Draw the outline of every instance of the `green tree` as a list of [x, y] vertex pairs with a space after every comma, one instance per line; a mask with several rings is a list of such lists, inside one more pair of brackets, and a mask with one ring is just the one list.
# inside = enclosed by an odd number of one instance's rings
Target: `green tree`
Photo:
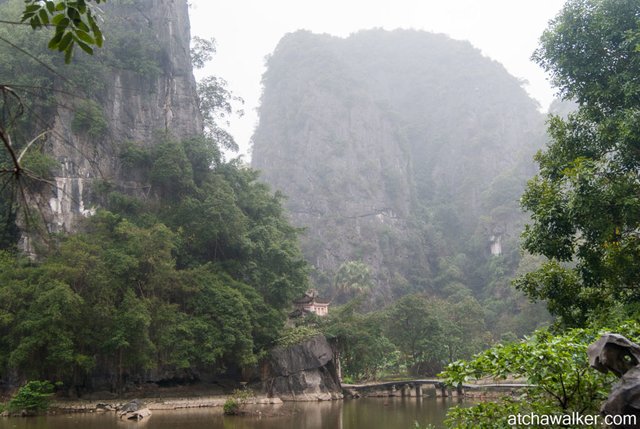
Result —
[[631, 338], [637, 338], [640, 333], [640, 326], [635, 322], [628, 322], [610, 329], [580, 328], [571, 329], [557, 336], [546, 330], [536, 331], [532, 336], [513, 343], [497, 345], [475, 356], [469, 361], [457, 361], [449, 365], [442, 374], [448, 384], [455, 386], [475, 379], [488, 378], [499, 379], [514, 378], [523, 380], [530, 386], [517, 398], [505, 397], [498, 401], [486, 402], [470, 407], [453, 407], [448, 414], [448, 427], [462, 429], [479, 427], [494, 428], [514, 427], [508, 423], [509, 416], [532, 413], [549, 415], [598, 414], [601, 403], [607, 396], [616, 378], [610, 374], [605, 375], [589, 367], [586, 348], [605, 332], [619, 332]]
[[0, 373], [5, 374], [6, 368], [14, 368], [28, 378], [51, 379], [64, 379], [72, 377], [78, 363], [85, 361], [88, 356], [78, 347], [77, 334], [83, 301], [62, 279], [51, 276], [51, 271], [41, 267], [35, 267], [26, 260], [5, 252], [0, 257], [0, 276], [1, 280], [0, 293], [0, 330], [3, 338], [0, 342], [1, 355], [0, 362]]
[[361, 303], [362, 299], [357, 297], [346, 304], [332, 311], [328, 318], [322, 318], [318, 320], [318, 326], [331, 342], [339, 359], [343, 376], [355, 380], [371, 380], [386, 372], [398, 373], [400, 366], [400, 353], [387, 335], [384, 329], [389, 320], [383, 311], [361, 314], [355, 311], [355, 307]]
[[54, 385], [47, 381], [30, 381], [20, 388], [16, 394], [9, 400], [8, 408], [12, 413], [26, 412], [31, 414], [45, 411], [49, 408], [50, 399], [54, 391]]
[[[296, 243], [299, 231], [288, 223], [282, 208], [283, 195], [275, 194], [257, 180], [258, 174], [238, 162], [224, 163], [220, 148], [231, 145], [214, 132], [179, 142], [167, 131], [154, 142], [114, 144], [114, 150], [120, 147], [125, 181], [134, 181], [150, 191], [146, 196], [132, 194], [117, 182], [101, 181], [90, 188], [104, 206], [78, 226], [78, 233], [58, 235], [49, 248], [38, 249], [37, 262], [6, 252], [0, 253], [0, 378], [12, 373], [23, 380], [34, 378], [65, 381], [65, 386], [90, 388], [97, 373], [111, 381], [115, 391], [129, 381], [143, 379], [149, 370], [195, 378], [200, 373], [216, 374], [253, 365], [279, 335], [292, 299], [307, 288], [307, 266]], [[0, 98], [0, 138], [5, 144], [0, 171], [16, 178], [42, 179], [53, 165], [33, 147], [20, 159], [34, 128], [41, 125], [31, 114], [18, 115], [21, 109], [49, 117], [59, 100], [54, 94], [72, 95], [76, 111], [71, 130], [93, 137], [103, 136], [108, 125], [99, 103], [101, 77], [110, 66], [153, 77], [160, 69], [161, 51], [151, 30], [131, 27], [128, 12], [138, 7], [133, 1], [120, 2], [124, 11], [105, 22], [104, 30], [111, 35], [112, 47], [96, 53], [90, 62], [78, 58], [60, 74], [55, 67], [62, 60], [47, 48], [45, 28], [33, 33], [27, 26], [0, 25], [0, 66], [0, 82], [15, 78], [17, 87], [32, 89], [34, 96], [23, 99], [12, 89], [0, 84], [0, 91], [9, 96]], [[92, 5], [101, 1], [27, 1], [28, 18], [35, 27], [53, 23], [58, 38], [49, 46], [64, 51], [68, 60], [73, 46], [90, 47], [87, 37], [98, 38]], [[209, 115], [208, 128], [231, 113], [233, 97], [219, 80], [208, 81], [209, 99], [201, 98], [201, 106]], [[0, 15], [17, 20], [25, 5], [18, 0], [0, 2]], [[0, 199], [0, 207], [12, 221], [16, 216], [15, 192]], [[199, 59], [205, 61], [213, 46], [204, 44]], [[5, 39], [22, 48], [21, 55], [12, 55], [13, 45], [1, 42]], [[2, 190], [13, 188], [2, 182]], [[2, 231], [10, 239], [12, 230]]]
[[371, 275], [369, 266], [359, 261], [348, 261], [340, 265], [334, 279], [334, 292], [331, 301], [342, 295], [363, 293], [371, 289], [372, 283]]
[[640, 138], [640, 84], [637, 77], [640, 72], [640, 34], [639, 25], [640, 3], [633, 0], [570, 0], [542, 36], [540, 46], [533, 58], [549, 72], [564, 98], [578, 101], [578, 110], [564, 119], [554, 116], [549, 119], [549, 133], [552, 140], [547, 149], [536, 156], [541, 171], [529, 184], [521, 200], [523, 207], [531, 212], [531, 221], [523, 233], [525, 249], [534, 254], [544, 255], [549, 260], [540, 269], [519, 278], [515, 285], [534, 299], [546, 300], [552, 313], [568, 326], [584, 325], [589, 318], [607, 311], [619, 302], [629, 313], [640, 300], [640, 234], [640, 187], [638, 142]]
[[483, 310], [480, 304], [469, 292], [461, 291], [445, 299], [417, 294], [405, 296], [392, 305], [387, 311], [387, 318], [385, 322], [385, 332], [390, 341], [398, 347], [409, 370], [416, 375], [434, 375], [441, 370], [446, 363], [469, 358], [491, 342], [491, 336], [485, 327]]
[[444, 331], [434, 303], [425, 296], [418, 294], [406, 296], [395, 302], [388, 314], [389, 320], [387, 327], [387, 336], [399, 349], [409, 371], [415, 375], [432, 375], [440, 371], [442, 363], [445, 359], [446, 354], [443, 342]]
[[459, 293], [451, 296], [445, 300], [433, 298], [429, 300], [429, 307], [436, 316], [441, 330], [441, 334], [436, 345], [443, 352], [443, 362], [450, 363], [456, 360], [469, 358], [474, 354], [485, 348], [487, 344], [491, 344], [491, 334], [486, 330], [484, 310], [478, 301], [470, 293]]
[[[234, 114], [243, 115], [243, 110], [235, 108], [236, 103], [243, 104], [244, 100], [240, 97], [236, 96], [228, 89], [226, 80], [215, 76], [207, 76], [197, 82], [198, 106], [203, 118], [206, 136], [216, 142], [222, 148], [232, 151], [237, 152], [239, 148], [232, 135], [220, 126], [223, 124], [229, 125], [229, 117]], [[216, 52], [215, 39], [203, 39], [197, 36], [192, 38], [191, 58], [194, 69], [201, 69], [211, 60]]]

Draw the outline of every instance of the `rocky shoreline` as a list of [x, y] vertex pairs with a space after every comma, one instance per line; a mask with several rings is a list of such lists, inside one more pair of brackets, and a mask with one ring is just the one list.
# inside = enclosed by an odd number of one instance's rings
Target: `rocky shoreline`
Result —
[[[222, 408], [225, 402], [230, 396], [220, 395], [213, 396], [192, 397], [176, 398], [143, 398], [145, 407], [152, 411], [161, 410], [177, 410], [193, 408], [200, 408], [219, 407], [222, 413]], [[49, 409], [49, 414], [68, 413], [99, 413], [114, 412], [130, 400], [120, 399], [122, 400], [57, 400], [52, 402]], [[278, 405], [283, 403], [282, 399], [275, 397], [257, 396], [245, 402], [250, 405]]]

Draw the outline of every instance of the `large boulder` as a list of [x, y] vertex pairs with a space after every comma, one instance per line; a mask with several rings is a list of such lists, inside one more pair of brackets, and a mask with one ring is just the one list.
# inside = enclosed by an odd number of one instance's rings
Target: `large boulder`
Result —
[[285, 401], [307, 401], [341, 399], [342, 391], [334, 360], [334, 355], [331, 347], [324, 336], [318, 335], [299, 344], [287, 347], [277, 347], [272, 350], [263, 376], [263, 380], [266, 392], [270, 396], [276, 396]]
[[[618, 416], [635, 416], [636, 420], [640, 420], [640, 347], [623, 336], [616, 334], [605, 334], [588, 348], [588, 354], [589, 362], [592, 367], [605, 374], [610, 371], [620, 377], [620, 381], [614, 385], [607, 399], [601, 408], [601, 413], [605, 415]], [[615, 424], [610, 427], [618, 429], [634, 428], [638, 425]]]
[[640, 363], [640, 347], [623, 336], [618, 334], [606, 334], [589, 346], [587, 352], [590, 366], [606, 374], [609, 370], [619, 377], [621, 377], [628, 371]]
[[118, 408], [117, 412], [120, 419], [140, 421], [141, 420], [150, 417], [152, 413], [139, 399], [135, 399], [131, 401]]

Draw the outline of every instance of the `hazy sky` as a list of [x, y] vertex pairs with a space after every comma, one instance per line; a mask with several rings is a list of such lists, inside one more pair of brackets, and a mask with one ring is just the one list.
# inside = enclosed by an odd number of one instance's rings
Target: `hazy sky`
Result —
[[229, 89], [245, 100], [245, 117], [232, 119], [230, 130], [246, 155], [250, 139], [258, 119], [256, 112], [261, 92], [261, 76], [264, 71], [264, 57], [272, 52], [284, 34], [301, 29], [344, 37], [361, 29], [380, 28], [391, 30], [399, 28], [417, 29], [446, 34], [455, 39], [468, 40], [487, 56], [502, 63], [511, 74], [530, 83], [524, 87], [540, 104], [543, 110], [547, 109], [554, 95], [543, 71], [529, 59], [537, 45], [538, 39], [550, 19], [554, 18], [564, 4], [564, 0], [320, 0], [240, 0], [230, 1], [190, 0], [190, 11], [192, 34], [205, 38], [215, 37], [217, 44], [217, 55], [207, 68], [199, 72], [196, 77], [213, 74], [228, 80]]

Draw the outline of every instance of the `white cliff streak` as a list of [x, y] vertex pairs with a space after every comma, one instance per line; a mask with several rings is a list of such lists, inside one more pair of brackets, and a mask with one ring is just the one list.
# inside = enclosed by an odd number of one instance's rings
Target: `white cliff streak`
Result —
[[[94, 213], [96, 204], [93, 186], [98, 181], [108, 181], [125, 192], [133, 186], [124, 187], [125, 182], [131, 186], [131, 178], [121, 168], [119, 150], [123, 142], [134, 142], [149, 147], [157, 143], [157, 132], [167, 132], [176, 138], [187, 138], [202, 132], [202, 122], [198, 109], [189, 51], [190, 36], [187, 0], [168, 1], [140, 0], [149, 6], [110, 5], [105, 7], [106, 14], [124, 15], [129, 19], [135, 19], [135, 15], [145, 11], [147, 20], [162, 51], [158, 58], [159, 74], [155, 76], [144, 75], [131, 70], [106, 68], [104, 90], [97, 95], [96, 100], [107, 124], [106, 130], [99, 137], [72, 126], [76, 113], [65, 106], [72, 105], [82, 109], [82, 104], [66, 98], [64, 94], [58, 94], [60, 108], [55, 113], [51, 135], [48, 144], [50, 154], [60, 161], [60, 166], [54, 175], [55, 186], [51, 187], [48, 199], [50, 213], [44, 213], [51, 231], [74, 231], [79, 220]], [[139, 184], [135, 188], [144, 188], [146, 184]]]

